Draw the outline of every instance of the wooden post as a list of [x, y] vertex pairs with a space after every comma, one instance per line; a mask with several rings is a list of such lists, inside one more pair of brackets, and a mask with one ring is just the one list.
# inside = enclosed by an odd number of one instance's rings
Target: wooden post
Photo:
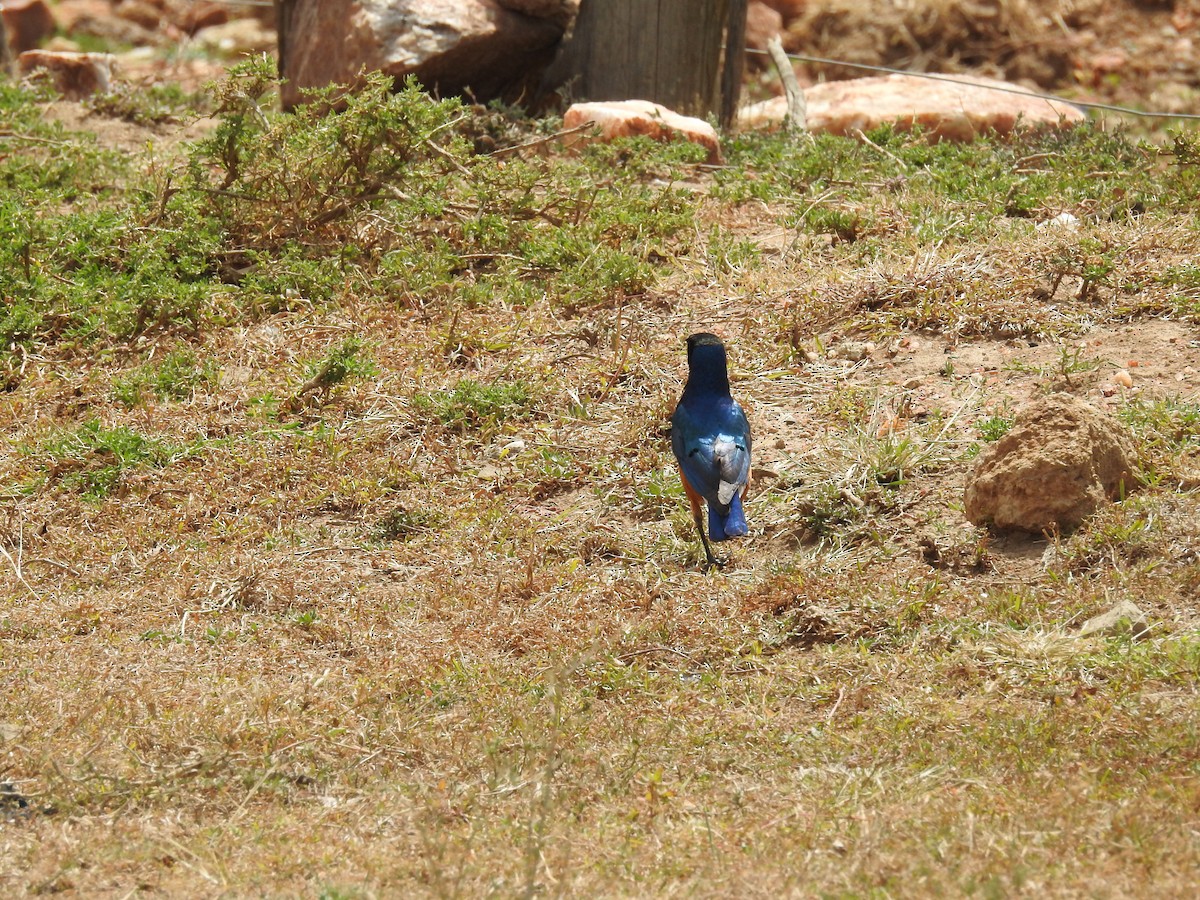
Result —
[[291, 32], [291, 23], [296, 0], [275, 0], [277, 43], [277, 67], [281, 77], [285, 71], [285, 62], [288, 50], [287, 39]]
[[12, 62], [5, 24], [0, 18], [0, 75], [6, 75], [10, 73], [12, 68]]
[[546, 77], [548, 87], [563, 86], [572, 100], [609, 100], [642, 99], [660, 103], [680, 113], [703, 117], [713, 114], [726, 126], [735, 114], [742, 75], [747, 0], [583, 0], [572, 34]]

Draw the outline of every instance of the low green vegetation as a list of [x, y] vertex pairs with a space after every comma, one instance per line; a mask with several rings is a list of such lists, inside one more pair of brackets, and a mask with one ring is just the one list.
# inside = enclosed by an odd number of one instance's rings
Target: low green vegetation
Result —
[[149, 397], [162, 401], [184, 401], [189, 399], [198, 391], [216, 386], [219, 379], [219, 372], [214, 361], [208, 358], [202, 362], [191, 349], [168, 352], [159, 362], [151, 362], [138, 367], [126, 375], [113, 379], [113, 397], [128, 407], [137, 406]]
[[55, 436], [43, 445], [40, 452], [51, 459], [47, 470], [48, 484], [59, 480], [65, 487], [78, 489], [87, 500], [99, 500], [109, 496], [121, 486], [123, 476], [128, 472], [142, 467], [161, 468], [187, 454], [187, 450], [144, 435], [124, 426], [105, 428], [95, 419], [87, 421], [73, 431]]
[[485, 384], [469, 379], [461, 379], [450, 389], [428, 393], [418, 393], [413, 398], [414, 406], [448, 428], [461, 432], [473, 431], [485, 433], [510, 420], [524, 417], [532, 408], [533, 394], [528, 384], [520, 381]]

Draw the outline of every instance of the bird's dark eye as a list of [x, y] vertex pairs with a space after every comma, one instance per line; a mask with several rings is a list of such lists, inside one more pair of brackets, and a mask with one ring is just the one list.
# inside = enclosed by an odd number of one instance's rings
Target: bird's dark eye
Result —
[[694, 448], [688, 454], [689, 458], [694, 456], [699, 452], [700, 448]]

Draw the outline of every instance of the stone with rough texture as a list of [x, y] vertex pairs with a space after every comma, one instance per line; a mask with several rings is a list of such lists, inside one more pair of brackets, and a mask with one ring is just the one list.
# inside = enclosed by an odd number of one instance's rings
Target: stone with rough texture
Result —
[[144, 0], [124, 0], [115, 9], [115, 15], [124, 20], [135, 24], [150, 31], [157, 30], [163, 18], [162, 8]]
[[808, 0], [761, 0], [766, 5], [779, 13], [785, 23], [789, 23], [802, 15], [807, 5]]
[[63, 0], [53, 8], [59, 28], [71, 38], [90, 37], [113, 43], [127, 44], [134, 46], [155, 46], [169, 39], [169, 35], [155, 23], [154, 27], [148, 28], [130, 19], [123, 18], [115, 14], [113, 4], [101, 0]]
[[[783, 19], [779, 12], [760, 0], [751, 0], [747, 8], [747, 17], [745, 37], [746, 46], [755, 50], [765, 51], [770, 38], [781, 33], [783, 29]], [[767, 57], [758, 57], [765, 61]]]
[[1035, 401], [1020, 411], [1010, 432], [983, 451], [965, 486], [965, 514], [973, 524], [1037, 533], [1049, 530], [1071, 531], [1107, 501], [1117, 500], [1138, 485], [1133, 472], [1134, 452], [1130, 436], [1113, 418], [1069, 394], [1056, 394]]
[[[555, 20], [517, 12], [493, 0], [296, 0], [288, 15], [286, 32], [280, 34], [284, 83], [281, 98], [288, 108], [303, 100], [303, 89], [353, 82], [363, 67], [401, 78], [413, 74], [426, 89], [445, 95], [469, 91], [483, 101], [523, 83], [550, 60], [565, 28]], [[552, 4], [536, 4], [540, 7], [558, 9]]]
[[0, 4], [0, 16], [3, 20], [8, 36], [9, 47], [17, 54], [38, 48], [46, 38], [53, 34], [56, 24], [54, 16], [44, 0], [3, 0]]
[[96, 21], [112, 16], [112, 5], [106, 0], [61, 0], [54, 6], [53, 11], [58, 27], [68, 35], [75, 31], [81, 24], [85, 27]]
[[275, 36], [273, 32], [261, 24], [256, 18], [232, 19], [224, 23], [205, 27], [195, 32], [193, 39], [199, 45], [210, 51], [228, 54], [257, 53], [269, 52], [275, 46]]
[[1150, 629], [1146, 615], [1136, 604], [1128, 600], [1123, 600], [1110, 609], [1088, 620], [1080, 627], [1079, 636], [1086, 637], [1095, 635], [1106, 636], [1119, 636], [1127, 633], [1136, 640], [1146, 636]]
[[[663, 106], [644, 100], [628, 100], [573, 104], [564, 114], [563, 129], [570, 130], [591, 123], [599, 129], [598, 140], [609, 141], [622, 137], [644, 135], [661, 141], [684, 139], [700, 144], [707, 150], [709, 161], [715, 163], [721, 159], [719, 139], [715, 129], [707, 122], [698, 118], [683, 116]], [[567, 139], [569, 144], [588, 140], [591, 136], [584, 134], [574, 134]]]
[[[920, 124], [932, 139], [968, 141], [988, 132], [1007, 134], [1019, 127], [1065, 127], [1085, 121], [1084, 113], [1068, 103], [1041, 99], [1019, 85], [995, 80], [956, 75], [953, 82], [902, 75], [892, 75], [817, 84], [805, 90], [809, 130], [849, 136], [890, 122], [904, 130]], [[786, 115], [786, 101], [780, 97], [744, 108], [737, 119], [742, 129], [780, 127]]]
[[51, 75], [56, 87], [65, 97], [79, 99], [95, 93], [103, 93], [109, 91], [112, 75], [113, 57], [108, 54], [34, 50], [22, 53], [18, 58], [19, 74], [28, 75], [36, 71], [46, 71]]
[[501, 6], [511, 11], [538, 18], [549, 20], [558, 24], [565, 29], [577, 13], [579, 6], [579, 0], [497, 0]]
[[189, 34], [193, 34], [202, 29], [226, 24], [230, 19], [229, 10], [220, 4], [211, 2], [199, 2], [188, 5], [179, 18], [179, 24], [183, 31]]

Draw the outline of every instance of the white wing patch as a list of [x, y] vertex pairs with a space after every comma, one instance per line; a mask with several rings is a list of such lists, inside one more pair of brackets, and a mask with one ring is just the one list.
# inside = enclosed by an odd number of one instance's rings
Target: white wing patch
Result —
[[740, 446], [732, 439], [725, 435], [718, 435], [713, 444], [713, 457], [719, 471], [720, 479], [718, 490], [718, 501], [723, 506], [728, 505], [736, 494], [746, 485], [748, 464], [746, 448]]

